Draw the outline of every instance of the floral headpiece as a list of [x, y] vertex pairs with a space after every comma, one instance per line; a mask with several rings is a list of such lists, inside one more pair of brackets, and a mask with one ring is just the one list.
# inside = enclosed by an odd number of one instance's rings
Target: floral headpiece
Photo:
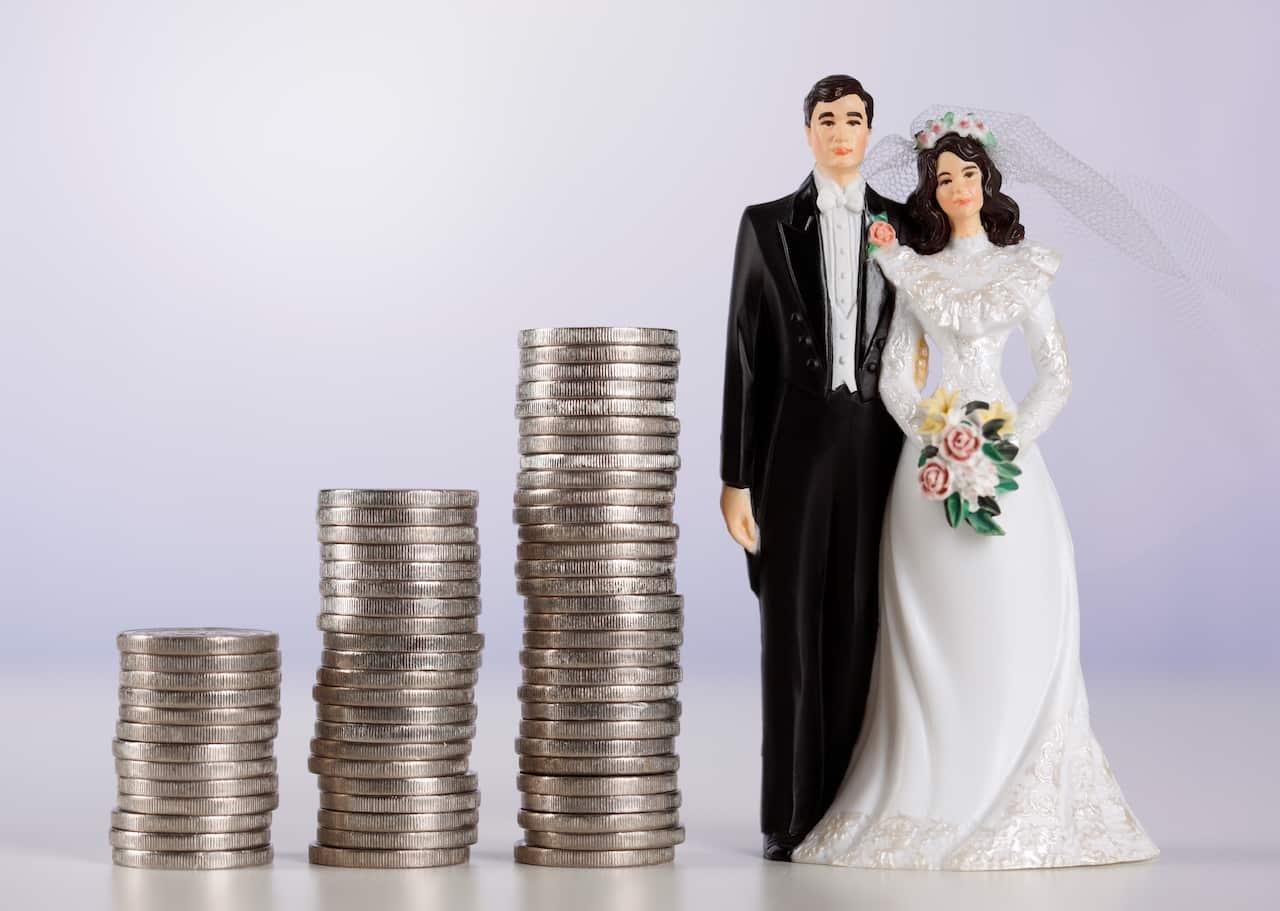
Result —
[[972, 112], [959, 117], [953, 112], [948, 112], [936, 120], [927, 121], [924, 128], [915, 135], [915, 148], [917, 152], [932, 149], [942, 136], [951, 133], [976, 139], [986, 148], [995, 148], [996, 138], [993, 132], [979, 119]]

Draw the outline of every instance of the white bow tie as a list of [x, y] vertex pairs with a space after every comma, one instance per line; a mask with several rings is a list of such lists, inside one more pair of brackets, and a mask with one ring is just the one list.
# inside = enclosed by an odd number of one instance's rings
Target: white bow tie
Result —
[[820, 211], [825, 214], [838, 207], [842, 206], [855, 214], [862, 213], [864, 208], [864, 185], [859, 182], [851, 185], [842, 192], [838, 192], [828, 188], [824, 188], [819, 191], [817, 198], [817, 205]]

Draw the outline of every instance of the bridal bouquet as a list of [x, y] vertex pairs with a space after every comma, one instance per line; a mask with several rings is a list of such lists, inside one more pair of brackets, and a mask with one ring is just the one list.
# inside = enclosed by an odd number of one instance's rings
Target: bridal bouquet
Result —
[[1021, 469], [1014, 464], [1019, 448], [1005, 436], [1013, 431], [1014, 416], [1004, 410], [999, 402], [970, 401], [962, 407], [957, 405], [958, 393], [940, 389], [921, 403], [926, 412], [919, 429], [924, 445], [918, 462], [920, 487], [925, 498], [943, 502], [946, 519], [953, 529], [965, 523], [980, 535], [1004, 535], [1004, 530], [994, 519], [1002, 513], [997, 500], [1001, 494], [1016, 490]]

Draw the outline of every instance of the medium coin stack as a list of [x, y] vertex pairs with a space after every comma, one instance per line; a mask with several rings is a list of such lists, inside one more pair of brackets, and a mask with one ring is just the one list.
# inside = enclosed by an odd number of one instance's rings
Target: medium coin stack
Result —
[[118, 780], [118, 797], [109, 836], [113, 861], [121, 866], [169, 870], [216, 870], [268, 864], [273, 858], [270, 835], [271, 812], [278, 806], [278, 783], [274, 744], [280, 712], [280, 656], [277, 633], [248, 629], [192, 628], [131, 630], [120, 633], [116, 641], [121, 655], [119, 715], [113, 749]]
[[308, 767], [319, 776], [320, 804], [316, 842], [309, 847], [313, 864], [368, 868], [418, 868], [465, 863], [477, 836], [479, 796], [476, 775], [468, 770], [476, 715], [474, 694], [484, 637], [478, 631], [480, 571], [476, 519], [477, 491], [421, 489], [332, 489], [319, 492], [322, 609], [317, 621], [325, 641], [314, 691], [318, 714]]
[[674, 564], [678, 530], [672, 519], [679, 429], [674, 403], [679, 357], [676, 332], [663, 329], [611, 328], [530, 329], [521, 333], [518, 402], [520, 465], [513, 517], [518, 527], [517, 586], [525, 601], [518, 783], [524, 839], [514, 847], [517, 862], [560, 867], [622, 867], [670, 862], [685, 833], [679, 824], [674, 739], [679, 730], [679, 647], [682, 642], [682, 598], [675, 591]]

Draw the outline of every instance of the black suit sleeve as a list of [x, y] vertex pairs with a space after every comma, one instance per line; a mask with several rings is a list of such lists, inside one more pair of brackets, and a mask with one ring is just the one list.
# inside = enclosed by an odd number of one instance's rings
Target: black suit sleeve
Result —
[[744, 212], [740, 224], [734, 262], [727, 334], [721, 443], [722, 443], [721, 478], [726, 485], [741, 488], [750, 487], [753, 474], [754, 409], [752, 400], [756, 341], [763, 286], [763, 269], [759, 244], [748, 213]]

